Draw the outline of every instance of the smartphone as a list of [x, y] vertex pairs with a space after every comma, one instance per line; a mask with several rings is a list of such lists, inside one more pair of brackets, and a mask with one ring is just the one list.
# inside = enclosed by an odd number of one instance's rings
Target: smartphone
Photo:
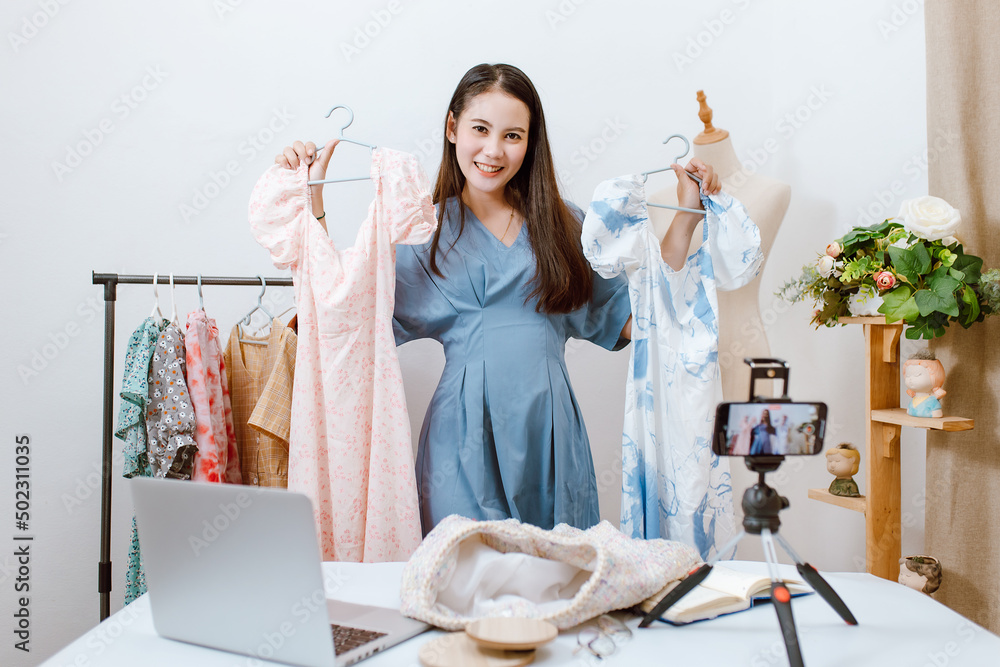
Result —
[[719, 456], [763, 456], [814, 455], [822, 451], [827, 415], [827, 404], [820, 402], [810, 403], [788, 402], [767, 403], [763, 402], [727, 403], [718, 404], [713, 435], [713, 451]]

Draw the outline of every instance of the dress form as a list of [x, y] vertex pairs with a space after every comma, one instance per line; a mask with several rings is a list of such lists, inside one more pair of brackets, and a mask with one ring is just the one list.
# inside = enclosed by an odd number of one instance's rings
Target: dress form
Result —
[[[762, 250], [766, 260], [790, 201], [791, 189], [788, 184], [760, 175], [746, 173], [736, 154], [727, 131], [712, 127], [712, 110], [706, 105], [704, 93], [698, 90], [699, 116], [706, 129], [694, 139], [693, 156], [713, 167], [720, 177], [723, 189], [742, 203], [760, 231]], [[724, 401], [746, 401], [750, 370], [743, 362], [744, 357], [771, 357], [765, 324], [761, 317], [759, 298], [760, 279], [763, 272], [763, 265], [761, 271], [750, 283], [736, 290], [718, 291], [719, 317], [719, 359]], [[667, 209], [649, 208], [653, 231], [662, 240], [676, 212]], [[677, 205], [676, 188], [671, 186], [648, 195], [651, 203]], [[702, 231], [700, 223], [692, 237], [691, 252], [702, 243]], [[761, 384], [760, 390], [769, 392], [769, 388]]]

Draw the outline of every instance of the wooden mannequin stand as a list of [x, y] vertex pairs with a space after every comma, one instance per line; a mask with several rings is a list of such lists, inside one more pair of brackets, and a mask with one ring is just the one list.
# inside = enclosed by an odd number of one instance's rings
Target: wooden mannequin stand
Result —
[[887, 324], [884, 317], [840, 317], [840, 323], [859, 323], [863, 325], [866, 343], [865, 363], [866, 421], [865, 495], [857, 498], [834, 496], [826, 489], [809, 489], [810, 498], [864, 513], [866, 521], [866, 572], [895, 582], [899, 571], [901, 524], [900, 434], [902, 426], [953, 431], [971, 430], [974, 426], [974, 420], [959, 417], [925, 418], [910, 417], [900, 405], [900, 377], [899, 342], [903, 327], [902, 323]]

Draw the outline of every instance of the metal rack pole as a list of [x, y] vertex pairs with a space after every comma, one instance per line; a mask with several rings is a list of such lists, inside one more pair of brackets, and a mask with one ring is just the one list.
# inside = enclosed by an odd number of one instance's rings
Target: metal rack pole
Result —
[[[98, 566], [98, 587], [101, 622], [110, 615], [110, 593], [112, 586], [111, 539], [111, 502], [114, 428], [113, 419], [114, 397], [114, 355], [115, 309], [118, 284], [153, 284], [153, 275], [131, 275], [92, 272], [93, 285], [104, 285], [105, 311], [104, 368], [102, 468], [101, 526], [100, 560]], [[261, 285], [259, 277], [200, 276], [201, 285], [256, 286]], [[174, 285], [198, 285], [199, 276], [176, 276], [172, 277]], [[268, 286], [293, 286], [292, 278], [264, 278]], [[171, 284], [169, 275], [159, 274], [157, 284]]]

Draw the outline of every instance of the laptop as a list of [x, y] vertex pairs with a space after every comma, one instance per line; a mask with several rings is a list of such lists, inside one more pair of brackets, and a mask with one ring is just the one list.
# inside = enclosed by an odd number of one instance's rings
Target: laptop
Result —
[[305, 495], [276, 489], [164, 479], [132, 478], [131, 486], [155, 632], [163, 637], [258, 658], [307, 667], [347, 666], [425, 631], [429, 625], [405, 617], [396, 609], [368, 606], [327, 599], [311, 503]]

